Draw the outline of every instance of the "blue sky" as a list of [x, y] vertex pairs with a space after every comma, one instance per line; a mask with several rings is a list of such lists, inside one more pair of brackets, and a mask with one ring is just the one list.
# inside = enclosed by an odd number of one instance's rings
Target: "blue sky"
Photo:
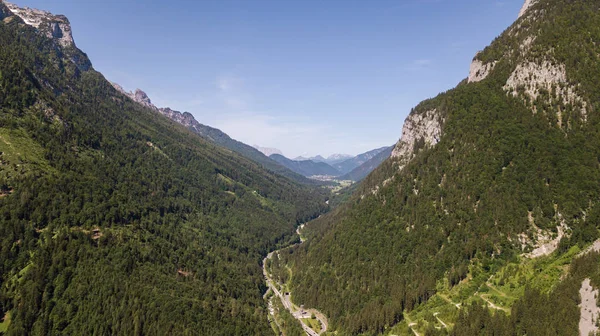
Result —
[[356, 154], [378, 147], [394, 144], [400, 138], [403, 122], [411, 108], [423, 100], [453, 87], [467, 76], [470, 62], [476, 52], [487, 45], [516, 19], [523, 0], [398, 0], [392, 1], [318, 0], [199, 0], [142, 1], [124, 0], [13, 0], [17, 5], [38, 8], [65, 15], [70, 19], [76, 44], [89, 55], [96, 69], [128, 90], [143, 89], [157, 106], [191, 112], [199, 122], [220, 128], [234, 138], [250, 144], [279, 148], [288, 156], [342, 153]]

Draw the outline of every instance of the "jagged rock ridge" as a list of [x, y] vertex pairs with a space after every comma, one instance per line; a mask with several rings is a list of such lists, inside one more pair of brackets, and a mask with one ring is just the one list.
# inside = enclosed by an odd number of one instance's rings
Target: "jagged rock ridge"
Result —
[[18, 16], [27, 24], [34, 27], [45, 34], [48, 37], [58, 42], [62, 46], [74, 46], [74, 40], [72, 36], [72, 32], [70, 23], [67, 17], [63, 15], [54, 15], [50, 12], [26, 7], [21, 8], [14, 4], [4, 1], [4, 3], [11, 12]]
[[116, 83], [110, 82], [115, 89], [139, 104], [152, 110], [184, 126], [200, 136], [216, 144], [229, 149], [239, 154], [256, 162], [267, 169], [301, 183], [312, 184], [313, 182], [287, 168], [266, 156], [255, 148], [233, 139], [225, 133], [218, 129], [199, 123], [191, 113], [177, 111], [168, 107], [160, 108], [154, 105], [151, 100], [145, 92], [139, 89], [134, 92], [127, 92], [123, 87]]
[[22, 8], [14, 4], [0, 0], [0, 17], [5, 23], [9, 23], [15, 19], [22, 21], [26, 25], [30, 26], [43, 36], [47, 37], [54, 42], [55, 46], [60, 58], [65, 61], [73, 63], [76, 67], [72, 75], [78, 76], [80, 72], [88, 71], [92, 69], [92, 65], [89, 59], [85, 53], [77, 48], [73, 39], [71, 26], [67, 17], [63, 15], [55, 15], [50, 12], [26, 7]]
[[[160, 108], [154, 105], [149, 97], [145, 92], [138, 88], [133, 92], [128, 92], [123, 89], [123, 87], [116, 83], [111, 82], [114, 88], [128, 97], [141, 105], [156, 111], [172, 120], [177, 122], [188, 128], [190, 128], [199, 134], [209, 138], [214, 141], [208, 133], [206, 128], [209, 127], [198, 122], [190, 112], [182, 112], [174, 110], [168, 107]], [[210, 129], [217, 130], [212, 128]]]

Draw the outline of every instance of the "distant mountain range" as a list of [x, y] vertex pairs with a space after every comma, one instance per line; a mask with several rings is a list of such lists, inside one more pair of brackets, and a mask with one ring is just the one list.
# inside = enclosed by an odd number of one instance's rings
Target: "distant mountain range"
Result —
[[[389, 147], [385, 147], [378, 149], [362, 154], [366, 157], [372, 153], [376, 152], [376, 154], [366, 161], [345, 174], [337, 178], [341, 180], [346, 180], [359, 181], [363, 179], [379, 166], [382, 163], [388, 158], [389, 158], [395, 146], [391, 146]], [[361, 156], [360, 154], [357, 158]]]
[[270, 158], [291, 170], [307, 177], [320, 175], [335, 176], [339, 176], [339, 171], [331, 166], [324, 162], [317, 162], [310, 160], [304, 160], [298, 161], [289, 159], [282, 155], [278, 154], [272, 154]]
[[[143, 106], [151, 109], [186, 127], [200, 136], [218, 145], [222, 146], [256, 162], [267, 169], [301, 183], [315, 183], [307, 177], [318, 176], [330, 176], [348, 180], [359, 181], [366, 176], [390, 155], [392, 147], [384, 147], [372, 150], [354, 157], [347, 154], [333, 154], [325, 158], [319, 155], [310, 158], [298, 157], [293, 160], [284, 156], [281, 150], [275, 148], [263, 147], [257, 145], [251, 146], [231, 138], [225, 133], [218, 129], [199, 123], [191, 113], [175, 111], [170, 108], [160, 108], [154, 105], [146, 93], [138, 88], [135, 92], [128, 92], [116, 83], [111, 83], [113, 87], [134, 101]], [[378, 157], [383, 151], [388, 153]]]
[[316, 162], [322, 162], [326, 163], [330, 165], [334, 165], [341, 162], [354, 157], [352, 155], [344, 154], [333, 154], [325, 158], [323, 156], [319, 155], [312, 157], [307, 158], [300, 156], [292, 160], [297, 161], [304, 161], [308, 160]]
[[360, 181], [381, 164], [384, 160], [388, 158], [393, 150], [393, 146], [388, 147], [381, 147], [353, 157], [354, 156], [343, 154], [335, 154], [330, 156], [326, 159], [319, 155], [311, 158], [298, 157], [292, 160], [278, 153], [268, 156], [273, 160], [293, 171], [307, 177], [325, 175], [335, 177], [339, 179], [346, 180]]
[[[382, 152], [389, 149], [389, 154], [385, 158], [389, 157], [391, 153], [391, 147], [381, 147], [356, 156], [344, 159], [343, 161], [332, 164], [331, 165], [335, 168], [342, 174], [346, 174], [357, 168], [373, 158]], [[380, 164], [383, 160], [379, 161]]]

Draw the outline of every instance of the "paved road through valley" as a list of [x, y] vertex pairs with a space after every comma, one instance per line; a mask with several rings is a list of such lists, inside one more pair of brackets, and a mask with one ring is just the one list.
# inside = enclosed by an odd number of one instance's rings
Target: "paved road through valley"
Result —
[[[266, 266], [267, 259], [272, 259], [280, 250], [270, 252], [263, 261], [263, 271], [265, 278], [266, 284], [281, 301], [283, 305], [301, 324], [307, 335], [312, 336], [319, 336], [327, 330], [327, 320], [323, 314], [313, 309], [300, 309], [291, 302], [290, 295], [284, 295], [287, 293], [282, 293], [278, 290], [277, 285], [268, 272]], [[309, 327], [302, 319], [310, 318], [313, 313], [320, 322], [323, 329], [318, 333]], [[297, 231], [299, 235], [299, 230], [302, 226]]]

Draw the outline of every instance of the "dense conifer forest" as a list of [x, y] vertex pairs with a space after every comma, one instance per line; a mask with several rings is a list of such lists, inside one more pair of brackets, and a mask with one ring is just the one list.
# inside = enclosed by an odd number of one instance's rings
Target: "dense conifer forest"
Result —
[[[600, 50], [596, 44], [600, 39], [600, 4], [592, 1], [538, 0], [531, 10], [533, 14], [518, 20], [476, 58], [495, 66], [485, 81], [471, 83], [463, 82], [455, 88], [417, 106], [411, 114], [422, 114], [435, 109], [443, 123], [441, 140], [434, 146], [427, 146], [417, 138], [412, 149], [418, 154], [401, 171], [396, 158], [388, 160], [366, 179], [346, 204], [308, 225], [308, 243], [298, 246], [288, 259], [293, 271], [292, 284], [297, 301], [322, 310], [341, 334], [378, 334], [403, 321], [404, 315], [427, 302], [437, 291], [439, 282], [446, 278], [451, 287], [473, 275], [469, 271], [475, 268], [487, 271], [515, 260], [521, 253], [520, 233], [529, 232], [528, 239], [533, 240], [532, 223], [539, 229], [557, 233], [557, 228], [564, 224], [569, 228], [556, 253], [561, 253], [573, 246], [583, 247], [597, 239], [600, 220], [600, 116], [598, 104], [600, 93], [597, 77], [600, 73]], [[530, 289], [514, 307], [510, 318], [497, 314], [493, 318], [477, 304], [460, 315], [456, 335], [475, 335], [474, 328], [484, 327], [483, 335], [504, 335], [495, 327], [503, 323], [508, 334], [547, 335], [577, 334], [575, 282], [565, 281], [550, 296]], [[588, 105], [562, 99], [559, 94], [561, 87], [541, 91], [534, 101], [506, 92], [505, 83], [519, 64], [547, 62], [564, 65], [569, 85]], [[565, 296], [572, 301], [550, 313]], [[535, 326], [527, 324], [547, 313]], [[573, 278], [581, 277], [574, 264]], [[524, 93], [527, 87], [518, 87], [518, 92]]]
[[0, 227], [0, 316], [10, 319], [6, 335], [168, 335], [266, 335], [272, 333], [268, 324], [261, 261], [268, 251], [294, 240], [295, 227], [327, 210], [324, 192], [316, 188], [297, 184], [229, 151], [215, 146], [156, 113], [137, 104], [116, 91], [102, 75], [92, 69], [85, 55], [72, 47], [61, 48], [15, 16], [5, 16], [8, 12], [3, 7], [0, 25]]
[[[116, 91], [75, 45], [60, 46], [12, 14], [0, 3], [0, 320], [0, 335], [271, 335], [261, 261], [271, 251], [283, 248], [269, 268], [274, 278], [292, 292], [293, 302], [322, 311], [329, 320], [328, 333], [341, 335], [413, 334], [417, 328], [425, 335], [578, 335], [580, 288], [585, 278], [597, 289], [600, 285], [600, 253], [581, 253], [600, 236], [600, 2], [580, 0], [539, 0], [475, 59], [491, 68], [483, 81], [463, 81], [455, 88], [417, 105], [410, 114], [421, 118], [434, 111], [441, 128], [439, 142], [428, 144], [424, 137], [413, 140], [410, 158], [391, 157], [361, 182], [330, 198], [326, 188], [299, 183], [204, 139]], [[513, 89], [507, 84], [518, 68], [541, 69], [557, 77], [564, 68], [565, 78], [546, 87], [520, 84]], [[305, 334], [297, 320], [275, 299], [278, 318], [288, 336]], [[543, 234], [561, 238], [552, 254], [535, 258], [528, 255]], [[298, 245], [297, 225], [310, 221], [301, 233], [308, 240]], [[426, 310], [437, 301], [452, 311]], [[503, 298], [496, 305], [489, 300], [491, 290]], [[421, 313], [421, 321], [408, 320]]]

